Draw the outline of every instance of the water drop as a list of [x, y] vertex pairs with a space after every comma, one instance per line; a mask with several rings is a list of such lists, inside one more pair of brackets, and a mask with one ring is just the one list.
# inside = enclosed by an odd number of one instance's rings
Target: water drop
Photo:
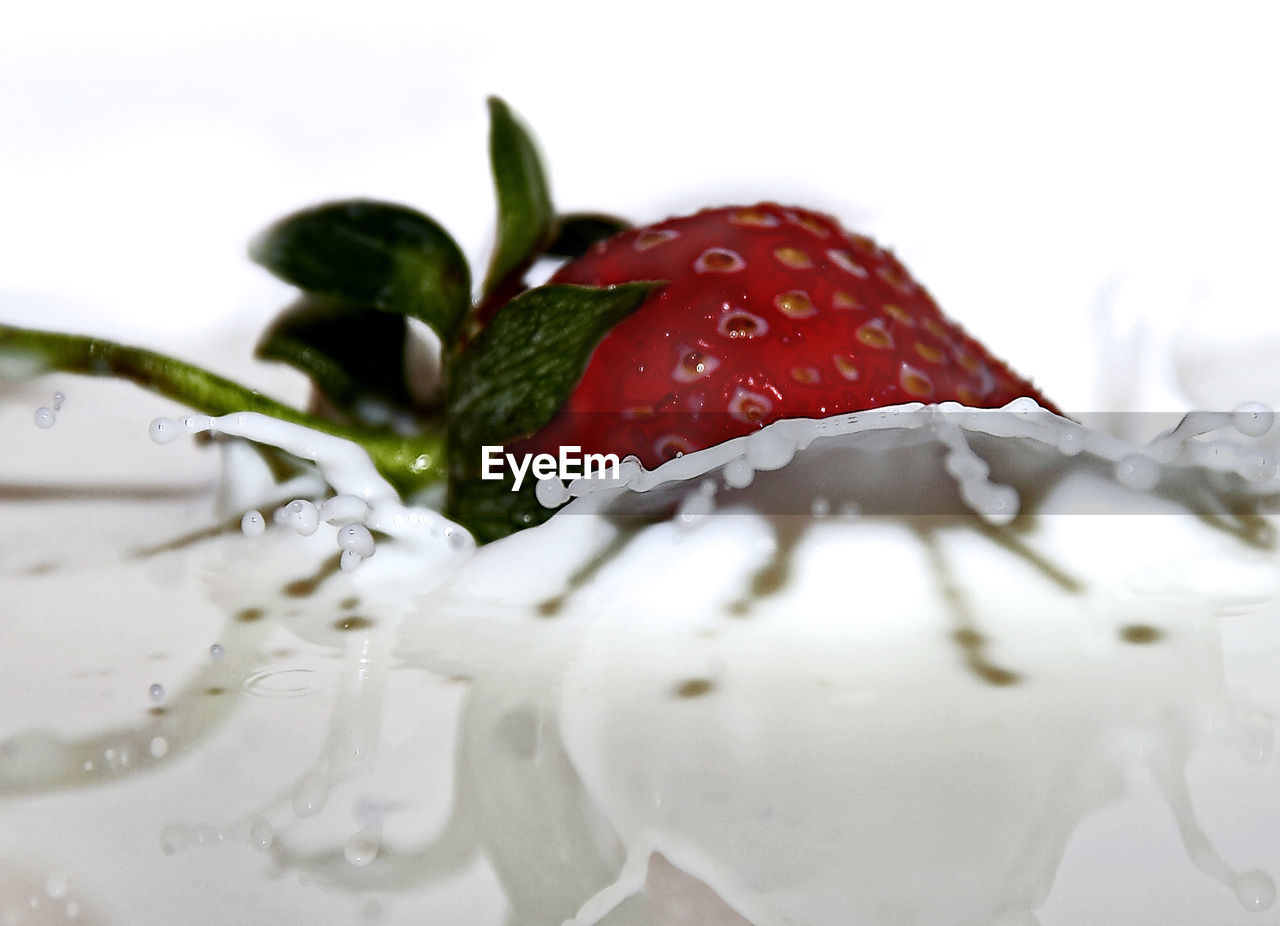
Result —
[[149, 751], [152, 757], [156, 759], [161, 759], [167, 754], [169, 747], [167, 739], [160, 736], [152, 738], [149, 744]]
[[272, 845], [274, 838], [274, 832], [270, 823], [263, 818], [256, 818], [249, 825], [249, 841], [254, 848], [260, 850], [266, 850]]
[[344, 550], [341, 554], [339, 564], [343, 572], [350, 572], [358, 568], [363, 559], [361, 555], [353, 550]]
[[221, 644], [215, 643], [211, 645], [209, 650], [211, 659], [218, 660], [222, 658], [225, 652], [224, 648]]
[[54, 411], [47, 407], [43, 406], [35, 410], [34, 417], [34, 421], [37, 427], [44, 429], [49, 429], [56, 423], [56, 417]]
[[1274, 882], [1268, 874], [1259, 870], [1252, 870], [1236, 875], [1232, 883], [1232, 887], [1240, 903], [1247, 909], [1254, 912], [1260, 912], [1272, 908], [1276, 898], [1276, 890]]
[[244, 535], [248, 537], [260, 537], [266, 530], [265, 520], [260, 512], [256, 510], [252, 510], [245, 513], [241, 520], [241, 530]]
[[360, 867], [370, 864], [376, 857], [380, 848], [381, 832], [380, 826], [374, 825], [369, 825], [358, 830], [349, 837], [344, 846], [344, 856], [349, 864]]
[[177, 438], [183, 432], [178, 423], [173, 419], [162, 417], [157, 417], [150, 424], [149, 431], [152, 441], [158, 444], [166, 444]]
[[53, 395], [53, 411], [59, 411], [65, 401], [66, 397], [64, 393], [60, 391], [56, 391]]
[[1115, 464], [1114, 472], [1116, 480], [1125, 487], [1137, 491], [1150, 491], [1160, 482], [1161, 470], [1157, 463], [1138, 454], [1132, 454], [1125, 457]]
[[1260, 437], [1264, 435], [1273, 427], [1275, 419], [1275, 412], [1268, 406], [1263, 403], [1251, 402], [1237, 407], [1231, 414], [1231, 421], [1236, 430], [1247, 436], [1254, 437]]
[[165, 698], [165, 688], [159, 683], [153, 683], [149, 688], [148, 693], [150, 698], [153, 703], [159, 703]]
[[371, 532], [363, 524], [350, 524], [341, 528], [337, 534], [337, 544], [340, 549], [354, 552], [363, 558], [374, 555], [375, 545]]

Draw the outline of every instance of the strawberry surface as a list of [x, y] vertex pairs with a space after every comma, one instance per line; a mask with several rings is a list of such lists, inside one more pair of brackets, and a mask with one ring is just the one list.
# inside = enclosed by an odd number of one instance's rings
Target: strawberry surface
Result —
[[1025, 395], [1054, 410], [1041, 394], [951, 321], [891, 253], [820, 213], [765, 202], [754, 206], [713, 209], [624, 232], [600, 243], [558, 271], [550, 282], [598, 287], [643, 280], [667, 281], [599, 342], [576, 389], [554, 419], [534, 437], [515, 445], [532, 452], [573, 444], [588, 452], [634, 454], [646, 467], [738, 437], [781, 418], [815, 418], [907, 402], [956, 401], [973, 407], [997, 407]]

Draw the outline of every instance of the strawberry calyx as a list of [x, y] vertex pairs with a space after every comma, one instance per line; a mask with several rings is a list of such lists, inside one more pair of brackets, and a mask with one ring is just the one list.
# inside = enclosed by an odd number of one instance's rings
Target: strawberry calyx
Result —
[[[494, 480], [481, 471], [483, 447], [538, 447], [571, 442], [606, 448], [633, 424], [641, 430], [616, 446], [649, 466], [783, 418], [811, 416], [903, 400], [893, 389], [798, 403], [794, 383], [840, 382], [841, 352], [831, 352], [828, 371], [798, 360], [785, 395], [773, 366], [721, 360], [729, 340], [747, 357], [768, 328], [799, 342], [836, 323], [827, 318], [799, 327], [821, 301], [824, 313], [855, 311], [858, 298], [829, 282], [867, 256], [852, 254], [869, 239], [847, 238], [834, 220], [766, 203], [731, 213], [760, 221], [708, 222], [696, 216], [634, 230], [622, 219], [599, 213], [556, 214], [534, 140], [502, 100], [491, 98], [489, 152], [498, 208], [494, 251], [474, 302], [470, 267], [454, 239], [430, 217], [404, 205], [368, 200], [337, 201], [298, 211], [273, 224], [250, 244], [250, 257], [299, 291], [299, 297], [271, 323], [256, 347], [257, 357], [291, 365], [312, 380], [313, 402], [304, 412], [182, 361], [105, 340], [0, 326], [0, 356], [19, 357], [31, 373], [52, 370], [126, 378], [210, 414], [253, 409], [350, 439], [365, 448], [382, 474], [406, 497], [446, 484], [446, 512], [484, 543], [547, 519], [553, 513], [535, 499], [533, 479], [517, 488], [509, 472]], [[652, 430], [630, 413], [690, 401], [704, 378], [714, 379], [726, 427], [686, 435], [673, 431], [663, 452], [654, 451]], [[815, 258], [784, 241], [772, 247], [783, 274], [741, 273], [765, 234], [786, 220], [833, 240], [815, 252], [821, 273], [791, 286], [785, 272], [812, 271]], [[934, 345], [922, 334], [925, 354], [961, 343], [956, 360], [973, 353], [1015, 394], [1039, 395], [953, 326]], [[655, 395], [628, 398], [615, 390], [640, 388], [622, 370], [675, 349], [674, 390], [654, 379]], [[434, 390], [419, 388], [407, 359], [417, 338], [410, 322], [426, 325], [440, 341]], [[682, 334], [665, 312], [695, 312], [709, 298], [711, 331], [656, 347], [653, 339]], [[526, 273], [543, 257], [571, 259], [546, 285], [526, 289]], [[875, 269], [886, 284], [915, 285], [891, 256], [877, 250]], [[866, 318], [866, 331], [893, 339], [895, 319]], [[928, 325], [937, 309], [912, 304], [910, 325]], [[769, 286], [769, 319], [747, 288]], [[680, 259], [636, 262], [649, 251]], [[725, 281], [728, 290], [708, 289], [705, 277]], [[849, 369], [861, 361], [850, 342]], [[690, 233], [706, 224], [706, 242]], [[941, 397], [965, 396], [949, 387]]]

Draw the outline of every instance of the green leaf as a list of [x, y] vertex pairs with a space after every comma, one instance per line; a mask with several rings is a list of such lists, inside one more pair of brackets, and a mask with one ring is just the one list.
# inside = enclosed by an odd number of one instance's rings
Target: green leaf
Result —
[[629, 223], [622, 219], [604, 214], [582, 213], [574, 213], [559, 217], [553, 239], [544, 252], [550, 256], [573, 258], [583, 256], [591, 246], [600, 241], [606, 240], [631, 227]]
[[582, 375], [592, 352], [603, 336], [639, 306], [658, 282], [638, 282], [603, 288], [551, 284], [524, 292], [505, 306], [456, 362], [449, 401], [449, 420], [457, 454], [466, 456], [457, 472], [468, 473], [479, 470], [478, 448], [484, 444], [499, 444], [530, 435], [548, 423], [567, 400]]
[[595, 348], [603, 336], [638, 307], [659, 282], [637, 282], [606, 288], [552, 285], [526, 291], [504, 306], [455, 363], [449, 403], [449, 514], [486, 541], [540, 522], [551, 515], [533, 497], [533, 480], [527, 480], [520, 493], [511, 492], [508, 482], [480, 479], [481, 446], [500, 445], [535, 433], [553, 419], [579, 381]]
[[312, 416], [196, 366], [162, 354], [101, 339], [0, 325], [0, 375], [7, 373], [28, 376], [51, 371], [125, 379], [205, 413], [216, 416], [241, 411], [255, 411], [351, 440], [364, 448], [382, 474], [403, 494], [410, 495], [441, 481], [445, 472], [445, 438], [440, 432], [425, 432], [406, 437], [383, 430], [345, 426]]
[[394, 418], [412, 415], [414, 402], [406, 381], [405, 356], [407, 334], [405, 318], [320, 297], [306, 296], [281, 314], [258, 342], [256, 356], [288, 363], [308, 376], [329, 404], [352, 420], [366, 424], [385, 425]]
[[546, 179], [534, 142], [503, 101], [492, 96], [488, 102], [491, 122], [490, 141], [490, 158], [498, 205], [497, 236], [494, 253], [484, 282], [483, 293], [486, 299], [502, 288], [510, 287], [523, 271], [543, 250], [551, 236], [554, 215]]
[[453, 343], [470, 302], [470, 271], [459, 247], [449, 234], [428, 216], [403, 206], [367, 200], [352, 200], [331, 203], [297, 212], [275, 223], [251, 244], [250, 256], [279, 277], [309, 293], [420, 319], [435, 331], [447, 345]]

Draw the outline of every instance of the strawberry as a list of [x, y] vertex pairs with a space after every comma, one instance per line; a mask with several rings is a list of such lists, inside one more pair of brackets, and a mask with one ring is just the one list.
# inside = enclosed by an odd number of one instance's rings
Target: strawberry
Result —
[[969, 406], [996, 407], [1024, 395], [1053, 408], [1029, 382], [1017, 376], [944, 315], [893, 254], [820, 213], [763, 202], [755, 206], [712, 209], [625, 232], [598, 243], [556, 272], [550, 283], [603, 287], [640, 280], [666, 280], [600, 341], [575, 389], [554, 419], [534, 437], [513, 446], [520, 452], [552, 452], [560, 445], [578, 445], [588, 452], [632, 454], [648, 467], [744, 434], [784, 417], [816, 418], [899, 403], [953, 400]]
[[[753, 431], [779, 418], [825, 416], [911, 401], [997, 406], [1024, 395], [1053, 406], [947, 318], [891, 254], [820, 213], [770, 204], [709, 210], [636, 230], [608, 214], [556, 212], [533, 139], [501, 100], [492, 98], [489, 148], [498, 209], [495, 249], [473, 305], [471, 269], [456, 242], [433, 218], [404, 205], [366, 200], [339, 201], [301, 210], [273, 224], [251, 245], [251, 257], [299, 290], [299, 298], [273, 321], [256, 348], [260, 357], [290, 364], [311, 378], [317, 400], [304, 412], [178, 359], [100, 339], [0, 326], [0, 361], [12, 354], [23, 366], [126, 378], [213, 415], [252, 409], [341, 436], [363, 446], [385, 477], [405, 495], [445, 494], [446, 511], [484, 543], [552, 516], [537, 500], [533, 483], [489, 472], [490, 451], [544, 453], [575, 445], [583, 453], [633, 455], [648, 467]], [[410, 388], [411, 321], [430, 327], [441, 346], [437, 390]], [[570, 258], [546, 285], [526, 288], [526, 271], [543, 256]], [[268, 452], [271, 464], [284, 473], [294, 464]]]

